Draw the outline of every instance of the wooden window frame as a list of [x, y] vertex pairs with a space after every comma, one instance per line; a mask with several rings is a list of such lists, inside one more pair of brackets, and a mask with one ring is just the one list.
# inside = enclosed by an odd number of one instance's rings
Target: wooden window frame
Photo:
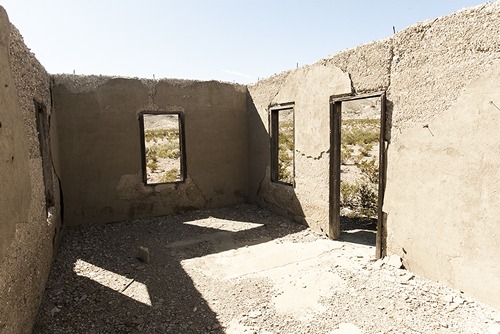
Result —
[[[291, 102], [272, 106], [269, 110], [268, 114], [269, 118], [270, 150], [271, 155], [270, 159], [271, 171], [271, 182], [283, 185], [295, 187], [295, 133], [296, 135], [295, 126], [295, 103]], [[279, 152], [279, 145], [278, 141], [279, 131], [279, 113], [286, 110], [292, 110], [293, 114], [293, 144], [292, 173], [292, 183], [284, 182], [279, 179], [278, 168], [279, 160], [278, 156]]]
[[[187, 178], [186, 151], [185, 140], [185, 116], [183, 112], [177, 111], [170, 112], [156, 111], [144, 111], [139, 114], [140, 139], [141, 145], [141, 156], [142, 172], [143, 184], [151, 186], [166, 184], [177, 184], [184, 183]], [[144, 123], [144, 115], [178, 115], [179, 131], [179, 138], [180, 160], [180, 180], [169, 182], [148, 183], [147, 176], [147, 165], [145, 140]]]

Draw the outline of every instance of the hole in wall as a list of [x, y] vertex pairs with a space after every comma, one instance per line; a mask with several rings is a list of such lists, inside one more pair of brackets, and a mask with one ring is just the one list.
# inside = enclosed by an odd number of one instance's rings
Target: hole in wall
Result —
[[379, 147], [380, 125], [380, 96], [362, 99], [342, 102], [341, 131], [341, 174], [340, 186], [341, 216], [348, 221], [356, 221], [369, 223], [377, 219], [378, 188], [379, 176]]
[[376, 255], [378, 259], [383, 249], [383, 215], [382, 210], [385, 185], [386, 152], [385, 129], [386, 116], [385, 91], [356, 96], [340, 97], [331, 97], [331, 147], [333, 152], [330, 168], [331, 177], [330, 196], [331, 204], [329, 237], [334, 238], [340, 238], [346, 241], [376, 246]]
[[294, 185], [295, 165], [295, 159], [294, 155], [295, 147], [294, 143], [295, 139], [294, 126], [294, 108], [293, 104], [286, 104], [286, 105], [275, 107], [270, 110], [271, 148], [271, 181], [289, 185]]
[[143, 178], [145, 183], [149, 185], [153, 184], [172, 183], [181, 182], [185, 180], [185, 160], [183, 114], [179, 113], [144, 113], [140, 115], [142, 156], [143, 166]]

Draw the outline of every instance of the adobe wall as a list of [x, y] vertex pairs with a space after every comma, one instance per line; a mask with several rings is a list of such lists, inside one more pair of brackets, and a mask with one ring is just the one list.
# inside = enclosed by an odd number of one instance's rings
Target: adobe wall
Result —
[[36, 123], [35, 99], [41, 106], [45, 106], [45, 116], [51, 116], [50, 83], [48, 74], [25, 45], [17, 29], [11, 25], [4, 9], [0, 7], [0, 178], [1, 182], [0, 203], [0, 333], [29, 333], [38, 308], [51, 265], [53, 253], [59, 238], [61, 225], [59, 199], [59, 189], [56, 176], [51, 168], [47, 169], [54, 183], [48, 184], [48, 189], [53, 195], [50, 206], [46, 208], [46, 197], [39, 138]]
[[500, 80], [500, 3], [496, 2], [458, 12], [451, 15], [412, 27], [394, 36], [394, 54], [389, 95], [394, 105], [393, 116], [392, 141], [388, 161], [388, 179], [384, 209], [388, 214], [388, 253], [401, 255], [406, 267], [415, 272], [475, 295], [482, 300], [500, 309], [500, 261], [498, 255], [500, 242], [500, 161], [498, 154], [500, 150]]
[[[220, 207], [246, 201], [248, 166], [246, 111], [247, 92], [244, 86], [215, 82], [200, 82], [184, 80], [148, 80], [68, 75], [53, 77], [53, 95], [59, 139], [60, 170], [65, 207], [65, 218], [68, 224], [103, 223], [141, 217], [164, 215], [187, 210]], [[182, 111], [185, 115], [185, 136], [187, 164], [187, 178], [184, 183], [172, 184], [144, 185], [142, 180], [141, 145], [139, 122], [139, 112], [152, 111]]]
[[[500, 292], [498, 285], [500, 263], [497, 253], [500, 244], [499, 201], [500, 172], [498, 119], [499, 115], [498, 63], [500, 58], [500, 3], [496, 2], [463, 10], [448, 16], [417, 24], [396, 34], [392, 38], [371, 43], [338, 53], [313, 65], [280, 74], [249, 86], [251, 101], [249, 108], [250, 162], [249, 195], [255, 202], [305, 222], [315, 230], [327, 232], [328, 219], [329, 113], [328, 96], [348, 92], [350, 85], [357, 94], [386, 90], [388, 125], [385, 132], [389, 143], [388, 154], [387, 187], [383, 211], [388, 214], [385, 252], [402, 256], [407, 268], [421, 275], [443, 282], [471, 294], [499, 308]], [[296, 188], [270, 183], [268, 109], [274, 103], [295, 102], [296, 124]]]
[[[248, 87], [251, 99], [248, 108], [250, 145], [249, 150], [250, 161], [249, 198], [258, 204], [281, 214], [288, 215], [320, 232], [328, 234], [329, 214], [330, 123], [329, 98], [333, 95], [349, 95], [354, 91], [358, 93], [375, 92], [385, 90], [389, 85], [389, 74], [392, 52], [391, 43], [387, 41], [379, 41], [346, 51], [312, 65], [276, 75]], [[295, 187], [271, 182], [269, 126], [268, 111], [272, 105], [295, 102]]]
[[[299, 222], [305, 222], [319, 231], [328, 231], [329, 175], [329, 150], [330, 142], [329, 135], [330, 127], [328, 113], [328, 102], [330, 94], [348, 94], [352, 90], [348, 74], [336, 67], [304, 67], [292, 72], [287, 72], [249, 87], [252, 104], [249, 109], [250, 143], [249, 153], [250, 159], [250, 183], [249, 192], [251, 200], [279, 213], [292, 216]], [[272, 105], [294, 103], [295, 133], [295, 186], [271, 182], [269, 129], [268, 110]]]

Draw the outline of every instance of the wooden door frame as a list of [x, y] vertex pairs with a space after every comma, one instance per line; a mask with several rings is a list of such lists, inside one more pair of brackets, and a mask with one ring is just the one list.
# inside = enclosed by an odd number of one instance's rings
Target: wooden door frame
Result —
[[341, 126], [342, 102], [379, 97], [381, 102], [380, 115], [379, 154], [379, 174], [378, 195], [377, 222], [376, 245], [376, 258], [382, 258], [385, 248], [384, 242], [385, 228], [385, 216], [383, 210], [383, 205], [386, 181], [387, 153], [388, 142], [385, 135], [386, 131], [386, 91], [358, 95], [330, 96], [330, 150], [331, 154], [330, 159], [330, 184], [329, 233], [330, 239], [338, 239], [341, 233], [340, 224], [340, 191], [341, 145]]

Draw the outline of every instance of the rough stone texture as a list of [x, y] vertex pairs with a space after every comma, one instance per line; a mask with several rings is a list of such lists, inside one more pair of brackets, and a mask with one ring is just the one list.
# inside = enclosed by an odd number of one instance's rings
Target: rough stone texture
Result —
[[500, 264], [498, 254], [500, 242], [500, 159], [498, 155], [500, 151], [499, 131], [500, 117], [500, 60], [495, 65], [491, 67], [477, 79], [467, 86], [453, 106], [428, 122], [428, 129], [420, 126], [408, 129], [402, 134], [390, 153], [389, 176], [384, 210], [388, 212], [388, 245], [390, 253], [396, 253], [403, 257], [405, 266], [415, 272], [446, 283], [478, 297], [500, 309]]
[[[273, 77], [248, 88], [254, 107], [249, 109], [251, 144], [250, 149], [250, 170], [257, 175], [252, 175], [250, 190], [257, 192], [249, 194], [251, 198], [256, 198], [258, 203], [280, 213], [291, 215], [297, 220], [304, 221], [318, 231], [328, 231], [329, 184], [329, 151], [330, 141], [329, 137], [330, 127], [328, 103], [330, 95], [350, 94], [351, 90], [351, 83], [347, 74], [337, 67], [321, 65], [303, 67], [290, 73], [285, 73], [281, 76]], [[268, 111], [270, 106], [294, 102], [295, 132], [295, 187], [270, 182], [270, 168], [269, 159], [270, 145], [268, 131]], [[252, 141], [254, 136], [262, 136], [268, 140]]]
[[394, 55], [392, 62], [391, 81], [388, 97], [394, 105], [393, 116], [393, 142], [397, 141], [397, 137], [406, 128], [422, 126], [426, 121], [446, 111], [460, 96], [465, 86], [491, 67], [495, 60], [500, 59], [500, 39], [499, 18], [500, 4], [496, 2], [462, 10], [447, 16], [424, 22], [408, 28], [396, 34], [393, 39]]
[[[54, 248], [59, 238], [60, 224], [59, 192], [57, 182], [47, 186], [52, 188], [55, 203], [54, 207], [46, 208], [45, 188], [42, 170], [42, 162], [35, 118], [34, 99], [46, 107], [48, 116], [51, 112], [49, 76], [24, 44], [21, 36], [15, 27], [11, 26], [4, 9], [0, 6], [0, 99], [2, 105], [0, 109], [0, 177], [1, 181], [0, 202], [0, 301], [0, 333], [27, 333], [31, 331], [32, 323], [37, 311], [50, 268]], [[54, 173], [52, 180], [58, 180]]]
[[[254, 174], [250, 176], [250, 198], [280, 213], [300, 217], [316, 231], [323, 230], [327, 223], [329, 204], [325, 199], [328, 182], [328, 156], [320, 153], [330, 151], [320, 146], [328, 143], [329, 131], [321, 125], [329, 122], [328, 96], [339, 94], [327, 88], [328, 79], [335, 80], [332, 75], [321, 75], [338, 67], [350, 77], [353, 92], [360, 93], [387, 90], [387, 123], [385, 139], [389, 141], [387, 183], [384, 211], [388, 213], [386, 251], [403, 257], [405, 266], [419, 273], [467, 291], [499, 307], [498, 270], [500, 265], [496, 253], [499, 244], [498, 203], [498, 184], [500, 164], [496, 156], [500, 150], [498, 144], [498, 107], [498, 75], [495, 69], [500, 58], [500, 3], [495, 2], [463, 10], [448, 16], [417, 24], [396, 34], [392, 38], [371, 43], [339, 53], [310, 66], [278, 75], [250, 86], [249, 121], [251, 170]], [[267, 110], [274, 103], [295, 101], [295, 115], [308, 115], [296, 123], [296, 189], [269, 183], [269, 148]], [[307, 101], [301, 105], [292, 93], [301, 91], [326, 96], [321, 103]], [[303, 156], [322, 157], [319, 161], [301, 158], [305, 142], [309, 152]], [[301, 85], [287, 87], [295, 76]], [[482, 277], [489, 277], [488, 284], [476, 284]], [[465, 94], [464, 89], [474, 80], [479, 80]], [[275, 97], [283, 96], [282, 91], [287, 91], [286, 98], [278, 101]], [[436, 229], [441, 232], [431, 236]]]
[[499, 146], [500, 102], [499, 70], [500, 48], [500, 3], [496, 2], [460, 11], [451, 15], [416, 25], [396, 34], [389, 98], [393, 104], [392, 145], [389, 149], [387, 183], [384, 210], [388, 213], [387, 228], [388, 253], [398, 254], [403, 258], [405, 266], [418, 273], [440, 281], [470, 293], [495, 306], [500, 308], [500, 264], [498, 255], [500, 228], [499, 214], [500, 174]]
[[[1, 220], [0, 226], [1, 230], [0, 237], [0, 260], [14, 238], [16, 223], [27, 222], [30, 199], [30, 184], [28, 164], [28, 144], [25, 134], [25, 129], [22, 117], [19, 113], [20, 106], [15, 85], [12, 76], [10, 64], [9, 49], [10, 24], [3, 8], [0, 13], [1, 34], [0, 38], [0, 59], [1, 63], [0, 70], [1, 85], [0, 90], [2, 105], [0, 112], [0, 139], [0, 159], [2, 166], [0, 170], [3, 190], [0, 194]], [[18, 210], [7, 210], [7, 208], [19, 206]]]
[[354, 92], [358, 94], [366, 92], [373, 92], [386, 90], [391, 85], [391, 71], [393, 52], [393, 44], [391, 39], [385, 39], [361, 45], [355, 48], [343, 51], [323, 60], [319, 61], [315, 66], [325, 65], [330, 66], [336, 66], [348, 73], [352, 81], [352, 87]]
[[[161, 215], [188, 210], [218, 207], [246, 201], [247, 187], [247, 157], [246, 88], [242, 86], [212, 82], [200, 82], [185, 80], [165, 80], [161, 81], [64, 75], [54, 77], [53, 95], [58, 127], [61, 178], [65, 201], [65, 218], [69, 224], [94, 223], [103, 223], [139, 217]], [[138, 114], [143, 111], [182, 111], [185, 115], [185, 135], [188, 179], [183, 183], [179, 184], [144, 185], [142, 179], [140, 135]]]
[[[60, 231], [61, 220], [58, 177], [64, 193], [66, 219], [72, 224], [115, 221], [203, 208], [211, 208], [250, 201], [309, 225], [317, 232], [328, 231], [329, 201], [329, 96], [387, 90], [387, 118], [386, 139], [390, 141], [384, 211], [388, 214], [386, 252], [401, 257], [406, 268], [469, 293], [498, 308], [500, 267], [498, 256], [499, 234], [500, 152], [498, 125], [500, 121], [500, 2], [495, 2], [468, 9], [405, 29], [389, 39], [371, 43], [339, 53], [310, 66], [278, 74], [248, 87], [220, 83], [183, 80], [149, 80], [87, 76], [56, 76], [52, 78], [53, 102], [50, 95], [51, 79], [23, 43], [18, 31], [10, 25], [5, 11], [0, 6], [0, 159], [1, 182], [0, 202], [0, 333], [26, 333], [30, 331]], [[187, 180], [183, 184], [147, 186], [142, 183], [138, 113], [145, 110], [182, 111], [186, 116]], [[270, 150], [268, 112], [270, 105], [295, 102], [295, 188], [270, 182]], [[51, 118], [50, 137], [55, 172], [51, 170], [55, 206], [46, 209], [42, 163], [35, 117], [34, 99], [46, 107]], [[419, 310], [420, 303], [416, 302], [408, 309]]]

